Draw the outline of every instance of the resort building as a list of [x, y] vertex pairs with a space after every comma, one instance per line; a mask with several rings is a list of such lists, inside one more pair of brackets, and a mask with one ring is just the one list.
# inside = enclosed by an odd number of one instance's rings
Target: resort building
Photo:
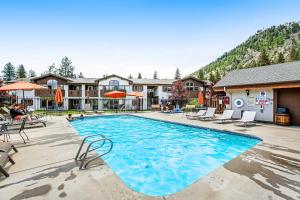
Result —
[[[162, 98], [168, 98], [171, 86], [175, 80], [173, 79], [128, 79], [114, 74], [100, 78], [82, 78], [70, 79], [54, 74], [47, 74], [30, 79], [31, 82], [47, 87], [49, 89], [41, 90], [24, 91], [24, 94], [26, 105], [32, 105], [33, 109], [37, 110], [54, 108], [55, 104], [53, 97], [57, 88], [61, 87], [64, 101], [62, 107], [65, 110], [73, 109], [86, 110], [95, 110], [116, 109], [116, 106], [123, 109], [135, 109], [139, 105], [141, 110], [149, 109], [152, 104], [159, 104]], [[116, 100], [105, 97], [104, 94], [114, 90], [123, 91], [126, 93], [134, 91], [143, 93], [143, 97], [139, 100], [135, 97], [128, 97]], [[23, 94], [23, 91], [17, 91], [14, 93], [18, 98], [18, 102], [21, 103]]]
[[221, 79], [214, 87], [214, 91], [222, 91], [226, 92], [226, 95], [229, 100], [226, 104], [227, 108], [235, 110], [235, 118], [240, 118], [243, 112], [247, 110], [256, 111], [256, 120], [261, 121], [272, 122], [276, 122], [276, 115], [284, 113], [289, 118], [290, 124], [296, 125], [300, 125], [300, 61], [292, 62], [280, 64], [245, 69], [237, 70], [230, 72]]

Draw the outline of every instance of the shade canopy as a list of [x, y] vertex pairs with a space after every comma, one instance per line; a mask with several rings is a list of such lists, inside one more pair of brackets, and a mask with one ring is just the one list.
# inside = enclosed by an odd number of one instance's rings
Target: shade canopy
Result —
[[203, 105], [204, 103], [204, 97], [202, 92], [200, 91], [199, 90], [198, 97], [198, 103], [199, 105]]
[[24, 81], [18, 81], [18, 82], [10, 84], [0, 87], [0, 91], [6, 91], [23, 90], [28, 90], [43, 89], [47, 89], [47, 88], [40, 85], [39, 85], [32, 83]]
[[111, 91], [113, 92], [109, 92], [104, 94], [106, 97], [115, 98], [122, 98], [126, 96], [126, 93], [121, 91]]
[[126, 96], [132, 96], [139, 97], [143, 97], [143, 93], [139, 92], [131, 92], [126, 94], [128, 95]]
[[54, 99], [57, 104], [62, 103], [63, 102], [63, 98], [62, 91], [60, 87], [58, 87], [56, 91]]

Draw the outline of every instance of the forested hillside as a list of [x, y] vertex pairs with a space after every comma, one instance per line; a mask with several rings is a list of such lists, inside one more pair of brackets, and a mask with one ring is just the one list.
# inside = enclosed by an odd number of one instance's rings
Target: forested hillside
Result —
[[267, 29], [257, 31], [257, 33], [249, 38], [244, 42], [239, 45], [230, 51], [225, 53], [216, 60], [205, 66], [199, 70], [194, 73], [194, 75], [201, 79], [205, 78], [210, 80], [214, 82], [218, 80], [223, 76], [229, 71], [236, 69], [246, 68], [293, 61], [300, 60], [300, 22], [293, 22], [277, 26], [273, 26]]

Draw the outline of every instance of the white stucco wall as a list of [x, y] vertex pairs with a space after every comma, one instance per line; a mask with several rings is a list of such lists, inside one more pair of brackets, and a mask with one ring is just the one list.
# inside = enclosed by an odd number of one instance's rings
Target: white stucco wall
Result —
[[[230, 99], [230, 105], [227, 106], [228, 109], [232, 109], [235, 110], [233, 118], [241, 118], [241, 112], [244, 111], [255, 111], [257, 112], [255, 120], [273, 122], [273, 90], [269, 89], [263, 89], [259, 90], [250, 90], [249, 96], [248, 97], [245, 90], [238, 91], [234, 91], [230, 92], [230, 91], [226, 92]], [[267, 94], [267, 98], [271, 100], [270, 101], [268, 105], [264, 105], [261, 113], [261, 106], [256, 104], [256, 99], [259, 95], [261, 91], [265, 91]], [[239, 99], [238, 98], [243, 100], [244, 104], [241, 108], [237, 108], [234, 104], [235, 99]]]

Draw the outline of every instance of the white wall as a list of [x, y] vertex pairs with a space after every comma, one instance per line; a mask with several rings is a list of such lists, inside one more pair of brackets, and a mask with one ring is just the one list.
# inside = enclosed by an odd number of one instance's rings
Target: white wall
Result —
[[[248, 97], [245, 90], [230, 92], [231, 91], [225, 92], [228, 94], [226, 95], [230, 97], [230, 105], [227, 106], [228, 109], [232, 109], [235, 110], [233, 118], [241, 118], [241, 114], [242, 110], [247, 111], [255, 111], [257, 112], [255, 120], [273, 122], [273, 90], [267, 89], [266, 90], [262, 89], [263, 90], [250, 90], [249, 96]], [[260, 110], [261, 106], [256, 104], [256, 99], [259, 95], [261, 91], [265, 91], [267, 93], [267, 97], [270, 101], [269, 105], [264, 105], [263, 107], [263, 111]], [[234, 104], [235, 99], [239, 99], [238, 98], [243, 100], [244, 104], [241, 108], [237, 108]]]
[[129, 85], [129, 81], [121, 79], [117, 77], [110, 77], [110, 78], [103, 80], [99, 81], [99, 85], [98, 83], [99, 86], [104, 85], [109, 85], [109, 81], [114, 80], [118, 80], [119, 81], [119, 85]]

